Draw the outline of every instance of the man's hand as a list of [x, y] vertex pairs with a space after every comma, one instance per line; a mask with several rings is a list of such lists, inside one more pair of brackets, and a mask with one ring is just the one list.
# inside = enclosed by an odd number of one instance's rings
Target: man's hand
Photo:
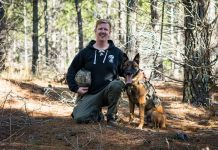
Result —
[[88, 87], [79, 87], [79, 89], [77, 91], [78, 94], [81, 95], [82, 95], [88, 92]]

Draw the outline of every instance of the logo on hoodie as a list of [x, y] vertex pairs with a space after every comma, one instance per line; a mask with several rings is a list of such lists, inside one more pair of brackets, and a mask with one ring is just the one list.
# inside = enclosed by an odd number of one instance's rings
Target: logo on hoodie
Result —
[[110, 63], [113, 63], [114, 61], [114, 56], [113, 55], [109, 55], [108, 58]]

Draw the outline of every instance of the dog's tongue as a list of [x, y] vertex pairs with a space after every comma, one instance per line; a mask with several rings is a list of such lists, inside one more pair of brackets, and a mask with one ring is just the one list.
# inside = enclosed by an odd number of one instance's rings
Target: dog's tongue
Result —
[[126, 84], [131, 83], [132, 83], [132, 75], [127, 75], [126, 78]]

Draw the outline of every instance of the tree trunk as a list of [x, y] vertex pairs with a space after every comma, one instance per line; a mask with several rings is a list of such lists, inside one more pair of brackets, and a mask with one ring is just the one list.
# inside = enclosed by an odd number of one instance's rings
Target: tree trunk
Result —
[[82, 20], [81, 7], [79, 3], [79, 0], [75, 0], [75, 5], [77, 13], [77, 19], [78, 27], [79, 41], [79, 50], [83, 49], [83, 29]]
[[111, 7], [112, 1], [107, 1], [107, 7], [106, 12], [107, 10], [106, 15], [107, 13], [107, 19], [112, 19], [111, 12]]
[[186, 60], [185, 58], [184, 73], [184, 83], [183, 98], [183, 102], [191, 103], [197, 105], [201, 105], [208, 106], [210, 101], [209, 100], [209, 86], [211, 83], [210, 77], [211, 75], [210, 53], [209, 46], [210, 30], [210, 26], [205, 19], [208, 3], [202, 0], [197, 1], [191, 0], [183, 0], [185, 7], [185, 21], [184, 19], [185, 27], [185, 54]]
[[[171, 47], [170, 45], [171, 49], [170, 47], [170, 54], [174, 57], [172, 58], [176, 59], [176, 45], [175, 40], [176, 42], [175, 33], [176, 33], [174, 25], [175, 23], [175, 17], [176, 19], [175, 12], [176, 12], [175, 9], [175, 3], [173, 2], [169, 2], [167, 6], [169, 12], [170, 12], [168, 17], [170, 24], [169, 26], [170, 30], [169, 28], [170, 32], [170, 43]], [[170, 76], [173, 77], [174, 77], [174, 73], [176, 68], [176, 64], [175, 63], [171, 63], [171, 71], [169, 73]]]
[[[182, 61], [181, 58], [182, 58], [181, 51], [180, 51], [184, 45], [182, 37], [183, 35], [183, 31], [179, 29], [181, 28], [176, 28], [175, 39], [175, 60], [179, 60]], [[178, 26], [183, 26], [183, 20], [180, 18], [184, 18], [184, 11], [182, 9], [182, 4], [180, 3], [175, 5], [175, 10], [176, 14], [177, 14], [179, 15], [175, 16], [175, 24], [178, 24]], [[183, 81], [183, 67], [182, 65], [178, 65], [174, 63], [173, 62], [174, 66], [174, 71], [173, 73], [175, 78], [179, 79], [179, 80]]]
[[131, 54], [129, 55], [131, 56], [136, 56], [134, 55], [138, 52], [136, 48], [136, 41], [134, 37], [134, 35], [136, 32], [136, 8], [138, 1], [139, 0], [127, 0], [127, 36], [126, 34], [127, 41], [126, 39], [127, 44], [126, 45], [127, 53], [133, 53]]
[[125, 31], [126, 27], [125, 23], [126, 21], [126, 17], [124, 12], [125, 8], [125, 0], [117, 2], [119, 3], [119, 9], [120, 11], [118, 12], [119, 18], [119, 42], [121, 45], [125, 45], [126, 41], [125, 43], [126, 36], [125, 34], [127, 33]]
[[[160, 27], [158, 25], [159, 21], [158, 6], [158, 1], [156, 0], [150, 0], [151, 6], [150, 4], [151, 14], [151, 23], [153, 31], [152, 38], [152, 48], [154, 51], [154, 53], [155, 53], [160, 50], [161, 43], [160, 40]], [[161, 58], [156, 54], [157, 55], [154, 55], [153, 64], [154, 70], [152, 74], [151, 74], [153, 79], [157, 79], [158, 78], [162, 80], [163, 79], [163, 75], [158, 73], [157, 72], [156, 70], [160, 71], [158, 72], [163, 72], [163, 62]], [[164, 13], [163, 11], [162, 13]]]
[[24, 70], [25, 70], [24, 74], [27, 78], [27, 75], [29, 75], [29, 70], [30, 72], [29, 67], [29, 60], [28, 56], [29, 56], [27, 44], [28, 35], [26, 34], [28, 34], [27, 31], [27, 10], [26, 6], [27, 6], [26, 0], [22, 1], [24, 2], [23, 9], [23, 14], [24, 12], [23, 18], [24, 22], [23, 20], [24, 26], [24, 44], [25, 58], [25, 66]]
[[33, 49], [32, 60], [32, 72], [35, 76], [37, 68], [38, 54], [39, 54], [38, 47], [38, 0], [33, 0], [33, 31], [32, 40], [33, 44], [32, 51]]
[[156, 0], [151, 0], [150, 3], [151, 3], [150, 7], [151, 11], [151, 22], [153, 30], [155, 33], [159, 31], [158, 24], [159, 20], [158, 9], [157, 11], [158, 5], [157, 7], [158, 1]]
[[45, 34], [44, 32], [45, 36], [45, 53], [46, 65], [49, 65], [48, 60], [48, 53], [49, 55], [48, 46], [48, 14], [47, 5], [48, 1], [46, 0], [44, 0], [44, 17], [45, 29], [44, 30]]
[[5, 39], [5, 33], [3, 33], [5, 28], [5, 16], [4, 18], [5, 13], [2, 2], [0, 0], [0, 72], [4, 70], [5, 66], [6, 55], [3, 44], [3, 40]]

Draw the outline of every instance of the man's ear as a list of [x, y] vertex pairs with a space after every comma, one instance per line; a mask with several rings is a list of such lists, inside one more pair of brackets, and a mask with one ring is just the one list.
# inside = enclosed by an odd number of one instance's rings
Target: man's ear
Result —
[[140, 57], [139, 53], [137, 53], [133, 60], [134, 61], [138, 64], [139, 64], [140, 58]]
[[123, 62], [125, 62], [129, 60], [129, 59], [126, 53], [123, 53]]

